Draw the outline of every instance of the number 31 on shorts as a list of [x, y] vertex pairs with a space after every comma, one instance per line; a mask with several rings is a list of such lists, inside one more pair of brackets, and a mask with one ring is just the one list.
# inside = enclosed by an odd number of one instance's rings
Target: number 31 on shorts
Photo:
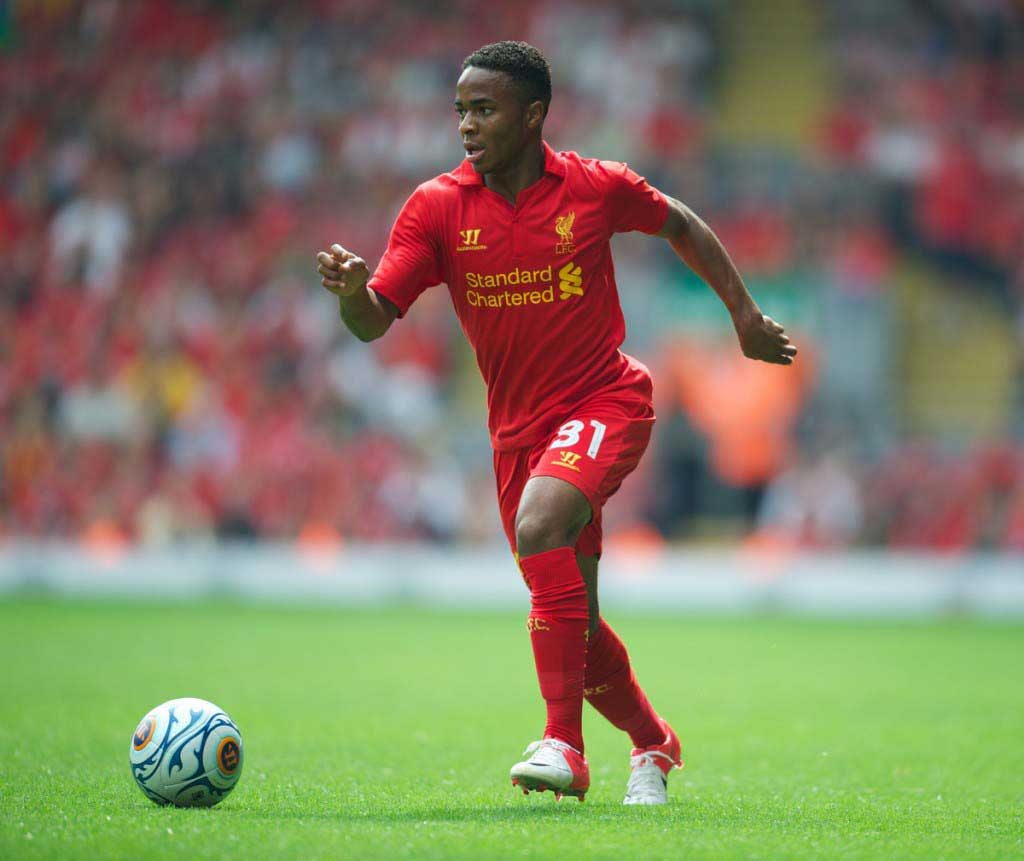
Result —
[[[549, 449], [574, 447], [580, 441], [582, 433], [587, 428], [583, 421], [577, 420], [572, 420], [560, 426], [556, 439], [550, 444]], [[591, 419], [589, 425], [593, 431], [586, 455], [592, 459], [596, 458], [599, 449], [605, 435], [606, 425], [595, 419]]]

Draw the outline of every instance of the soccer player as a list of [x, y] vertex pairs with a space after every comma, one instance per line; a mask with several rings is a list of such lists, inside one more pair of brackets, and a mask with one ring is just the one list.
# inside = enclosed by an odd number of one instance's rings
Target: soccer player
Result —
[[538, 50], [526, 43], [505, 41], [482, 47], [464, 60], [454, 102], [465, 159], [458, 167], [418, 186], [397, 217], [386, 250], [372, 277], [364, 260], [336, 243], [316, 256], [323, 285], [339, 298], [341, 320], [363, 342], [381, 337], [426, 288], [445, 283], [485, 381], [498, 497], [503, 526], [531, 595], [528, 628], [547, 719], [543, 735], [511, 770], [511, 781], [525, 792], [550, 790], [582, 799], [590, 786], [581, 725], [583, 699], [630, 737], [633, 747], [625, 804], [664, 804], [667, 800], [667, 775], [681, 764], [679, 738], [640, 689], [623, 643], [599, 614], [597, 579], [603, 505], [636, 466], [648, 443], [654, 421], [651, 376], [644, 365], [619, 350], [625, 332], [608, 241], [615, 232], [640, 231], [665, 238], [679, 257], [716, 291], [731, 315], [742, 351], [747, 357], [788, 366], [797, 352], [780, 325], [762, 314], [716, 236], [685, 204], [656, 190], [624, 164], [553, 151], [541, 136], [551, 97], [550, 65]]

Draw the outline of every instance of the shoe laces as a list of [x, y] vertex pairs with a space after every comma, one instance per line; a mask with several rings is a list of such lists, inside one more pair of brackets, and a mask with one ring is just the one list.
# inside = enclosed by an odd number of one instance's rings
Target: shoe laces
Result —
[[631, 772], [627, 787], [627, 796], [634, 798], [663, 798], [665, 795], [667, 780], [662, 769], [654, 759], [659, 756], [674, 765], [670, 756], [658, 751], [645, 751], [631, 757]]
[[563, 765], [567, 763], [565, 754], [569, 752], [580, 754], [576, 749], [567, 743], [557, 739], [546, 738], [531, 743], [524, 752], [524, 756], [531, 757], [535, 760], [547, 764], [556, 764]]

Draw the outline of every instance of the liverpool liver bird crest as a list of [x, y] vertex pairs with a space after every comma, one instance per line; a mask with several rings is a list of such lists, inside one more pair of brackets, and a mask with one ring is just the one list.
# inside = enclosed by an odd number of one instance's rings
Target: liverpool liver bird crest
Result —
[[556, 218], [555, 229], [559, 236], [561, 241], [556, 244], [556, 254], [574, 253], [575, 249], [573, 242], [573, 233], [572, 229], [575, 219], [575, 213], [574, 211]]

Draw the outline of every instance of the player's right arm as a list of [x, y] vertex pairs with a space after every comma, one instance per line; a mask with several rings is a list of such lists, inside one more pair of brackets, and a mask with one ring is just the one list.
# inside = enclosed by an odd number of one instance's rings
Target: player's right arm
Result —
[[424, 290], [443, 282], [445, 274], [442, 261], [440, 233], [436, 213], [437, 184], [433, 181], [419, 186], [402, 207], [391, 230], [387, 247], [372, 277], [364, 260], [336, 244], [316, 257], [323, 286], [339, 298], [341, 318], [346, 325], [360, 340], [371, 341], [383, 335], [397, 317], [403, 316], [415, 300]]
[[322, 283], [325, 288], [338, 297], [341, 318], [349, 330], [364, 342], [375, 340], [384, 334], [398, 315], [398, 308], [389, 300], [368, 287], [369, 273], [366, 261], [337, 244], [333, 244], [329, 251], [322, 251], [317, 254], [317, 271], [322, 277]]

